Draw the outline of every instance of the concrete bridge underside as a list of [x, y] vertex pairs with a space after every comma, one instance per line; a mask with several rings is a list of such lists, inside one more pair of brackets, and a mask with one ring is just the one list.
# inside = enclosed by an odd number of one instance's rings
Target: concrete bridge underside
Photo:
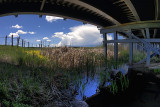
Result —
[[[147, 52], [147, 58], [138, 63], [142, 63], [146, 61], [146, 65], [150, 64], [151, 51], [155, 53], [153, 54], [158, 54], [160, 55], [159, 49], [154, 48], [151, 43], [160, 43], [160, 39], [156, 39], [160, 37], [160, 0], [0, 0], [0, 16], [15, 15], [16, 18], [19, 14], [38, 14], [41, 18], [43, 14], [44, 15], [52, 15], [62, 17], [65, 19], [69, 18], [70, 19], [81, 21], [84, 23], [89, 23], [97, 26], [101, 28], [101, 32], [104, 36], [104, 43], [105, 55], [107, 51], [107, 43], [114, 43], [114, 56], [116, 61], [118, 57], [118, 43], [129, 43], [129, 50], [130, 52], [129, 63], [132, 64], [133, 50], [133, 43], [142, 43]], [[114, 39], [113, 41], [109, 41], [108, 42], [106, 34], [108, 33], [114, 33]], [[117, 38], [117, 34], [119, 33], [129, 39], [125, 40], [118, 40]]]

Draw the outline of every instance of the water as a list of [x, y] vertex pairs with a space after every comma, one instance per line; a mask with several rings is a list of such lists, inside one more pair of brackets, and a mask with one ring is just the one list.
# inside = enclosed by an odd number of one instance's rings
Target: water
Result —
[[[100, 74], [99, 74], [102, 70], [103, 72], [105, 68], [103, 68], [95, 70], [97, 71], [94, 77], [89, 76], [88, 78], [86, 75], [83, 76], [81, 80], [81, 84], [79, 85], [78, 94], [77, 96], [76, 94], [76, 99], [81, 100], [83, 100], [83, 96], [88, 97], [90, 97], [98, 92], [99, 91], [98, 87], [99, 89], [100, 79]], [[112, 71], [116, 72], [115, 73], [115, 74], [120, 71], [124, 76], [128, 71], [128, 66], [125, 64], [123, 65], [119, 67], [118, 66], [118, 70], [116, 70], [112, 68]], [[111, 85], [110, 82], [106, 82], [104, 86], [106, 87], [107, 86]]]
[[[87, 76], [85, 76], [82, 80], [81, 79], [82, 83], [78, 91], [78, 95], [76, 95], [76, 99], [82, 100], [83, 98], [83, 94], [87, 97], [89, 97], [95, 94], [97, 89], [98, 89], [99, 83], [100, 82], [97, 75], [93, 78], [89, 77], [87, 81]], [[83, 84], [85, 84], [85, 87], [83, 91], [83, 88]]]
[[123, 76], [124, 75], [128, 73], [128, 68], [130, 67], [126, 64], [124, 64], [120, 66], [119, 65], [118, 69], [114, 69], [112, 66], [112, 71], [114, 71], [114, 74], [118, 73], [119, 71], [122, 72]]

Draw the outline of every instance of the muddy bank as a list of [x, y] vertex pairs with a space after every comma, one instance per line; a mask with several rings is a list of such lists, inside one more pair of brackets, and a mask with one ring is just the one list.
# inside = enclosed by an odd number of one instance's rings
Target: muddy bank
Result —
[[158, 76], [151, 72], [130, 71], [129, 71], [128, 74], [128, 76], [130, 81], [129, 86], [130, 87], [123, 92], [113, 95], [107, 88], [96, 95], [92, 97], [87, 99], [86, 101], [90, 107], [105, 107], [103, 106], [112, 107], [159, 107], [160, 105], [160, 81], [159, 76]]

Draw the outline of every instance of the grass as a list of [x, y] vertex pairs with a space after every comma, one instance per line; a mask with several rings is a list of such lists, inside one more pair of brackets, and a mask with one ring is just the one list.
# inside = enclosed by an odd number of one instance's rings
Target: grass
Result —
[[159, 74], [160, 74], [160, 68], [156, 69], [154, 69], [154, 73]]
[[118, 87], [116, 81], [117, 80], [113, 80], [111, 81], [110, 90], [113, 94], [114, 96], [118, 91]]
[[[104, 65], [103, 54], [102, 49], [96, 48], [97, 49], [83, 48], [69, 48], [65, 47], [61, 48], [47, 48], [42, 50], [34, 48], [27, 48], [4, 46], [0, 46], [0, 96], [0, 104], [3, 106], [24, 107], [37, 106], [41, 106], [49, 103], [56, 98], [61, 98], [57, 96], [58, 90], [53, 92], [53, 87], [57, 86], [59, 90], [63, 89], [67, 89], [71, 83], [76, 85], [78, 80], [82, 77], [79, 75], [85, 72], [89, 75], [95, 72], [96, 66], [100, 66]], [[83, 90], [86, 88], [83, 84]]]
[[[0, 104], [3, 106], [24, 107], [37, 106], [41, 106], [49, 103], [59, 98], [59, 90], [67, 89], [71, 84], [78, 88], [78, 86], [82, 85], [83, 95], [85, 88], [85, 84], [81, 84], [81, 75], [85, 74], [89, 77], [94, 77], [97, 67], [106, 67], [106, 62], [110, 71], [112, 67], [116, 69], [117, 68], [124, 63], [128, 61], [129, 57], [128, 53], [125, 49], [119, 53], [119, 58], [116, 63], [113, 59], [113, 48], [111, 45], [108, 53], [108, 59], [105, 58], [103, 54], [103, 48], [69, 48], [65, 47], [57, 48], [43, 48], [42, 50], [38, 48], [26, 48], [6, 46], [0, 46], [0, 96]], [[115, 95], [119, 90], [124, 90], [128, 87], [129, 83], [128, 78], [122, 76], [120, 77], [121, 85], [121, 89], [119, 89], [118, 85], [116, 80], [111, 81], [110, 89]], [[100, 74], [101, 84], [103, 84], [103, 81], [108, 79], [110, 75], [108, 71], [106, 72], [101, 72]], [[139, 53], [134, 57], [135, 61], [141, 60], [140, 59], [145, 56]]]
[[[45, 88], [49, 87], [46, 83], [48, 82], [44, 82], [45, 78], [43, 78], [43, 75], [37, 74], [35, 73], [39, 70], [31, 70], [30, 68], [24, 67], [17, 67], [17, 66], [5, 63], [0, 63], [0, 96], [0, 100], [2, 104], [2, 106], [6, 106], [7, 105], [15, 107], [20, 107], [20, 105], [24, 105], [25, 107], [29, 107], [30, 105], [39, 106], [36, 104], [40, 102], [44, 103], [47, 99], [48, 96], [45, 90]], [[34, 99], [34, 97], [39, 97], [39, 99]], [[46, 98], [45, 99], [43, 102], [42, 98]], [[49, 88], [47, 89], [50, 90]], [[42, 72], [41, 70], [40, 72]], [[40, 99], [42, 100], [39, 100]]]

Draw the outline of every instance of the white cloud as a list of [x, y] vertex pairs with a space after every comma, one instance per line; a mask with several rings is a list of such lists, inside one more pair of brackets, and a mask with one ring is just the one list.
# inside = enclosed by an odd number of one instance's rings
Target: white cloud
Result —
[[45, 40], [50, 39], [48, 37], [44, 37], [43, 40]]
[[59, 20], [62, 20], [64, 18], [60, 17], [50, 16], [46, 16], [46, 18], [45, 18], [47, 22], [51, 22]]
[[14, 27], [13, 25], [12, 28], [16, 28], [19, 29], [24, 27], [18, 25], [17, 23]]
[[108, 34], [107, 36], [107, 40], [112, 40], [113, 38], [111, 37], [113, 36]]
[[52, 41], [48, 39], [47, 41], [50, 42]]
[[102, 36], [96, 26], [88, 24], [84, 25], [83, 25], [72, 27], [70, 28], [71, 32], [64, 34], [63, 32], [59, 32], [53, 33], [55, 34], [51, 37], [57, 37], [61, 39], [61, 41], [56, 45], [61, 46], [65, 45], [80, 46], [96, 46], [101, 44], [103, 39]]
[[11, 33], [10, 32], [9, 37], [12, 37], [12, 34], [15, 39], [15, 37], [19, 37], [19, 34], [17, 33]]
[[35, 34], [35, 32], [27, 32], [30, 34]]
[[12, 31], [9, 35], [10, 38], [13, 34], [13, 37], [19, 37], [19, 34], [27, 34], [27, 33], [31, 34], [35, 34], [35, 32], [26, 32], [22, 30], [18, 30], [16, 33], [12, 33]]
[[58, 47], [58, 45], [56, 44], [50, 44], [51, 47], [56, 47], [54, 46]]
[[35, 41], [40, 42], [42, 40], [37, 40]]
[[19, 34], [26, 34], [28, 33], [21, 30], [19, 30], [15, 33], [12, 33], [12, 31], [9, 35], [9, 37], [12, 37], [12, 34], [15, 39], [15, 37], [19, 37]]
[[40, 27], [39, 25], [38, 27]]
[[20, 30], [19, 30], [15, 33], [22, 34], [27, 34], [27, 32]]

